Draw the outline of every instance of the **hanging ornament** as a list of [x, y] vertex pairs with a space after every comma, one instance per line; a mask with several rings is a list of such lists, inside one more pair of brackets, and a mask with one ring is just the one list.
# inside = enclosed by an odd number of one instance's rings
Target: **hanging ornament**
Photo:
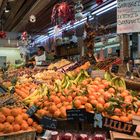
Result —
[[69, 5], [67, 2], [64, 2], [56, 4], [53, 8], [51, 19], [52, 23], [56, 25], [62, 26], [63, 24], [67, 24], [69, 22], [74, 20], [74, 9], [72, 5]]
[[7, 34], [6, 36], [6, 32], [2, 31], [0, 31], [0, 38], [2, 39], [6, 38]]
[[29, 21], [32, 23], [36, 22], [36, 18], [35, 15], [31, 15], [29, 18]]
[[74, 6], [75, 10], [75, 19], [78, 21], [84, 18], [84, 16], [82, 12], [84, 8], [81, 2], [81, 0], [79, 0], [75, 2], [75, 8]]
[[26, 31], [24, 31], [21, 36], [22, 41], [28, 40], [27, 39], [28, 35]]
[[103, 3], [103, 0], [96, 0], [96, 4], [100, 5], [101, 4]]

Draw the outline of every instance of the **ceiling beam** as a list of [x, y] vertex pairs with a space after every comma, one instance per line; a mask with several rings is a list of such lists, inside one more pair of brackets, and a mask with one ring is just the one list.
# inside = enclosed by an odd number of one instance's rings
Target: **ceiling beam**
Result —
[[15, 17], [21, 8], [25, 1], [26, 0], [16, 0], [15, 3], [10, 12], [10, 14], [7, 19], [4, 25], [4, 29], [8, 31], [9, 24], [13, 24], [11, 23], [13, 22]]
[[36, 15], [51, 1], [49, 0], [37, 0], [33, 6], [31, 8], [25, 15], [21, 21], [11, 30], [14, 31], [18, 31], [26, 26], [27, 23], [28, 25], [29, 16], [33, 14]]
[[0, 4], [1, 2], [0, 11], [0, 17], [2, 17], [4, 10], [5, 6], [6, 8], [7, 0], [0, 0], [1, 1]]

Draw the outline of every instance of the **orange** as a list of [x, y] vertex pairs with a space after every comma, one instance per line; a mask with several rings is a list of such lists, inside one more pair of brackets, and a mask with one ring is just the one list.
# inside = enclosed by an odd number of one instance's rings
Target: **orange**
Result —
[[42, 133], [43, 129], [40, 125], [37, 125], [36, 127], [37, 133]]
[[54, 101], [55, 104], [59, 104], [61, 102], [60, 98], [56, 96], [53, 101]]
[[23, 120], [22, 116], [20, 115], [19, 115], [15, 117], [15, 123], [20, 124], [22, 124]]
[[11, 110], [10, 109], [6, 107], [3, 107], [2, 106], [1, 111], [5, 116], [11, 116]]
[[0, 123], [1, 123], [5, 122], [6, 118], [1, 112], [0, 114]]
[[60, 103], [56, 105], [58, 109], [59, 108], [62, 106], [62, 103]]
[[122, 97], [124, 97], [128, 96], [128, 92], [123, 91], [121, 94]]
[[33, 123], [33, 120], [30, 118], [28, 118], [27, 122], [30, 127]]
[[15, 132], [20, 131], [20, 125], [18, 124], [14, 124], [13, 127], [13, 131]]
[[110, 118], [116, 120], [120, 121], [120, 120], [119, 116], [113, 116]]
[[74, 102], [74, 104], [75, 108], [79, 108], [81, 105], [81, 101], [78, 99], [77, 98]]
[[86, 96], [82, 96], [81, 99], [81, 104], [83, 104], [87, 103], [88, 99]]
[[113, 88], [109, 88], [108, 92], [111, 93], [115, 93], [115, 89]]
[[59, 118], [61, 113], [59, 109], [58, 108], [54, 113], [54, 117], [58, 118], [58, 116]]
[[100, 96], [97, 100], [99, 100], [97, 101], [103, 105], [105, 104], [105, 102], [104, 98]]
[[23, 130], [27, 130], [28, 128], [28, 124], [26, 123], [22, 123], [21, 126], [22, 131]]
[[117, 108], [115, 108], [114, 113], [117, 115], [123, 114], [122, 113], [121, 109]]
[[129, 121], [133, 121], [132, 120], [133, 115], [132, 114], [128, 114], [128, 117]]
[[67, 101], [63, 102], [63, 106], [65, 106], [69, 105], [69, 102], [65, 102]]
[[89, 101], [92, 105], [96, 106], [98, 103], [98, 101], [94, 99], [93, 99]]
[[12, 116], [7, 116], [6, 121], [10, 123], [13, 123], [14, 121], [14, 117]]
[[29, 117], [28, 114], [24, 113], [22, 115], [23, 120], [28, 120]]
[[88, 103], [86, 103], [85, 106], [86, 111], [89, 111], [87, 112], [92, 111], [93, 111], [93, 109], [92, 104]]
[[55, 105], [53, 105], [49, 107], [49, 109], [50, 113], [54, 113], [57, 109], [57, 106]]
[[101, 82], [102, 81], [101, 77], [97, 77], [93, 80]]
[[71, 95], [73, 99], [75, 98], [77, 93], [75, 92], [74, 91]]
[[103, 84], [99, 84], [101, 85], [98, 85], [99, 89], [105, 89], [105, 86]]
[[1, 122], [0, 124], [0, 131], [1, 133], [4, 129], [4, 126]]
[[125, 122], [129, 122], [129, 118], [125, 116], [121, 116], [120, 119], [120, 121]]
[[109, 103], [105, 103], [104, 106], [105, 109], [109, 108], [111, 104]]
[[72, 109], [72, 104], [71, 106], [70, 104], [66, 106], [67, 111], [68, 110]]
[[96, 99], [95, 96], [91, 95], [90, 95], [88, 99], [90, 101], [91, 100], [95, 100]]
[[73, 98], [72, 100], [72, 96], [69, 95], [67, 98], [68, 103], [69, 102], [72, 102]]
[[66, 109], [63, 105], [60, 109], [61, 115], [59, 115], [63, 118], [66, 118]]
[[62, 101], [63, 103], [66, 99], [65, 96], [61, 95], [63, 96], [60, 96], [61, 103]]
[[97, 111], [102, 112], [104, 109], [103, 105], [100, 103], [99, 102], [96, 106]]

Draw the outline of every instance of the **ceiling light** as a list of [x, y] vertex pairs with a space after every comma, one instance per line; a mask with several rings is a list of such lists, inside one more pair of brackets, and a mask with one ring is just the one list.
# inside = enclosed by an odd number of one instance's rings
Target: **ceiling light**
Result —
[[7, 5], [5, 8], [4, 12], [6, 13], [10, 12], [11, 8], [8, 2]]

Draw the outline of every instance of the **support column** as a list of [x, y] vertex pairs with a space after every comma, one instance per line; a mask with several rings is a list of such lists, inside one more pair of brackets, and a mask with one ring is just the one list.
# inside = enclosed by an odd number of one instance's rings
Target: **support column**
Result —
[[123, 34], [121, 35], [120, 36], [120, 56], [123, 61], [124, 59], [125, 58], [129, 58], [129, 38], [127, 34]]
[[137, 57], [140, 58], [140, 32], [138, 35], [138, 52]]

